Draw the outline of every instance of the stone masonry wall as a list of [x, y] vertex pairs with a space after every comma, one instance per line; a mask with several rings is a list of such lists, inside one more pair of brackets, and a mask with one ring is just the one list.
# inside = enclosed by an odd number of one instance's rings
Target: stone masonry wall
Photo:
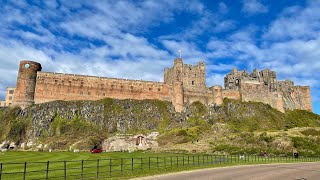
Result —
[[55, 73], [42, 72], [38, 72], [35, 93], [35, 104], [51, 101], [58, 100], [94, 100], [101, 99], [107, 97], [118, 99], [157, 99], [162, 100], [171, 101], [170, 86], [163, 83], [144, 81], [122, 79], [110, 78], [103, 78], [91, 76], [87, 76], [67, 74]]

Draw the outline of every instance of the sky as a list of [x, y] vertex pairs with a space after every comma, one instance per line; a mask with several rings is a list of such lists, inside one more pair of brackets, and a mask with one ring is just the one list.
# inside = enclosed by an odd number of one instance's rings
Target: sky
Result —
[[207, 86], [218, 85], [223, 85], [223, 78], [232, 68], [245, 69], [251, 72], [254, 68], [263, 69], [268, 68], [277, 72], [278, 80], [292, 79], [296, 85], [307, 85], [311, 86], [313, 109], [315, 113], [320, 114], [320, 81], [317, 74], [320, 70], [320, 1], [314, 0], [279, 0], [275, 1], [259, 0], [202, 0], [148, 0], [144, 1], [106, 0], [69, 0], [65, 1], [51, 0], [42, 1], [32, 0], [17, 0], [13, 1], [1, 0], [0, 6], [0, 99], [4, 99], [6, 87], [14, 87], [16, 82], [19, 60], [33, 60], [41, 63], [44, 71], [133, 79], [139, 79], [155, 81], [163, 81], [163, 68], [173, 66], [173, 60], [180, 55], [177, 50], [181, 49], [184, 63], [194, 64], [201, 60], [206, 63], [207, 73]]

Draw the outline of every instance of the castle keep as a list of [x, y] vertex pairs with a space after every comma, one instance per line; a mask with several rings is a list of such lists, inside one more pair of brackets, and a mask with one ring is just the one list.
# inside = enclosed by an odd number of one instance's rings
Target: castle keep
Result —
[[238, 99], [244, 101], [249, 101], [262, 102], [268, 104], [282, 112], [286, 109], [302, 109], [312, 111], [310, 88], [309, 86], [294, 86], [293, 82], [288, 80], [284, 81], [277, 81], [275, 72], [267, 69], [260, 71], [256, 69], [250, 74], [245, 71], [238, 71], [235, 67], [225, 78], [225, 88], [218, 86], [206, 87], [206, 70], [204, 62], [200, 62], [196, 65], [191, 65], [183, 64], [182, 58], [176, 58], [172, 68], [165, 68], [164, 73], [164, 82], [158, 82], [112, 78], [89, 76], [46, 72], [42, 72], [41, 64], [31, 61], [21, 61], [20, 64], [16, 87], [14, 93], [12, 105], [23, 107], [23, 108], [35, 103], [36, 104], [58, 100], [68, 101], [73, 100], [96, 100], [108, 97], [118, 99], [135, 99], [139, 100], [146, 99], [157, 99], [172, 102], [177, 112], [183, 112], [185, 104], [199, 101], [207, 105], [218, 105], [222, 104], [224, 98]]

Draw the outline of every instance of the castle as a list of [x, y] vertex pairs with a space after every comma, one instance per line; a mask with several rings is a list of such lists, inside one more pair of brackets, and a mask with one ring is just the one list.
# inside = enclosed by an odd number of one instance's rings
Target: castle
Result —
[[294, 86], [293, 82], [288, 80], [282, 81], [277, 81], [275, 72], [268, 69], [260, 71], [256, 69], [250, 74], [245, 71], [238, 71], [235, 67], [225, 78], [225, 88], [218, 86], [206, 87], [206, 68], [204, 62], [200, 62], [194, 65], [183, 64], [182, 58], [175, 58], [173, 68], [165, 68], [164, 73], [164, 82], [158, 82], [112, 78], [68, 74], [47, 72], [42, 72], [41, 64], [33, 61], [21, 61], [15, 90], [14, 94], [11, 98], [12, 102], [11, 106], [19, 106], [24, 108], [30, 105], [48, 102], [58, 100], [68, 101], [73, 100], [96, 100], [108, 97], [118, 99], [135, 99], [139, 100], [146, 99], [155, 99], [173, 102], [176, 112], [182, 112], [186, 104], [199, 101], [207, 105], [221, 105], [224, 98], [238, 99], [244, 101], [253, 101], [266, 103], [283, 112], [287, 109], [302, 109], [312, 111], [310, 88], [309, 86]]

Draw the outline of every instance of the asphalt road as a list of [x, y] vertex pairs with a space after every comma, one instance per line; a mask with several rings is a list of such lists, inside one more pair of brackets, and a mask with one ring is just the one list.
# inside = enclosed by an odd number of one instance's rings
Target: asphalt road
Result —
[[300, 163], [298, 164], [279, 164], [257, 165], [239, 166], [219, 168], [204, 169], [202, 170], [188, 171], [171, 174], [139, 178], [145, 180], [221, 180], [270, 180], [320, 180], [320, 163]]

